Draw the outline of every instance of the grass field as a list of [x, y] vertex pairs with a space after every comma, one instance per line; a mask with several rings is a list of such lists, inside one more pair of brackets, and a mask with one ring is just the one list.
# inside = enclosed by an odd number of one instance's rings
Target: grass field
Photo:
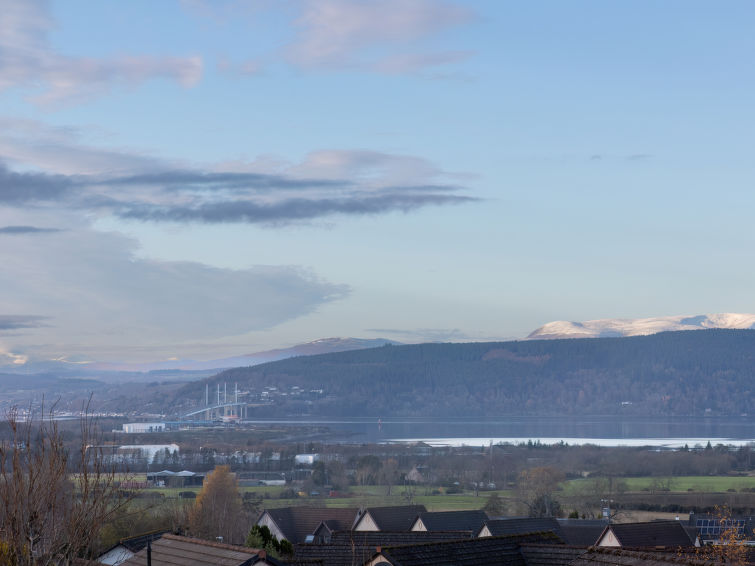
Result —
[[[390, 497], [386, 493], [386, 486], [350, 486], [347, 497], [306, 496], [294, 498], [279, 498], [284, 490], [291, 490], [290, 486], [268, 486], [240, 487], [241, 493], [252, 493], [263, 499], [262, 503], [265, 508], [272, 508], [302, 505], [330, 507], [347, 507], [405, 505], [410, 501], [405, 495], [404, 486], [395, 486]], [[651, 491], [661, 492], [663, 488], [670, 486], [671, 493], [727, 493], [729, 489], [738, 492], [755, 487], [755, 477], [746, 477], [682, 476], [669, 479], [649, 477], [635, 478], [619, 478], [626, 485], [626, 492], [639, 494], [646, 493], [652, 498]], [[478, 497], [469, 489], [457, 494], [445, 494], [443, 489], [415, 487], [411, 501], [416, 504], [422, 504], [432, 511], [472, 509], [481, 509], [492, 492], [505, 499], [514, 496], [512, 491], [480, 492]], [[577, 479], [564, 482], [559, 495], [566, 498], [583, 495], [593, 490], [594, 479]], [[179, 498], [179, 492], [188, 491], [199, 493], [200, 488], [166, 488], [149, 488], [145, 494], [160, 493], [166, 498]], [[193, 499], [185, 499], [189, 504]]]
[[[740, 491], [755, 488], [755, 477], [703, 476], [680, 476], [671, 478], [660, 477], [620, 478], [621, 482], [625, 483], [627, 491], [634, 492], [652, 491], [654, 487], [658, 490], [659, 484], [664, 487], [668, 484], [670, 492], [685, 492], [724, 493], [730, 490]], [[576, 495], [590, 489], [593, 479], [578, 479], [564, 482], [562, 494], [567, 495]]]

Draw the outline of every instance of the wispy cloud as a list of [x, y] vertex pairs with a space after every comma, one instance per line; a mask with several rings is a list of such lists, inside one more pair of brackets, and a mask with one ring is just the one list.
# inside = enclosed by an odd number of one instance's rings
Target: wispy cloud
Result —
[[365, 196], [357, 195], [340, 199], [291, 199], [269, 205], [246, 201], [230, 201], [192, 206], [179, 206], [139, 205], [131, 207], [126, 205], [116, 211], [117, 215], [123, 218], [154, 221], [199, 222], [213, 223], [234, 222], [277, 224], [313, 219], [336, 214], [355, 215], [373, 215], [396, 211], [409, 212], [430, 205], [457, 204], [477, 200], [471, 197], [452, 195], [426, 194], [394, 194], [374, 196]]
[[42, 234], [60, 232], [62, 229], [54, 228], [45, 228], [23, 225], [16, 225], [12, 226], [8, 226], [0, 227], [0, 234], [14, 235], [35, 234]]
[[41, 93], [33, 95], [32, 100], [41, 105], [54, 105], [64, 103], [78, 102], [106, 92], [116, 85], [134, 85], [156, 77], [172, 79], [187, 87], [198, 83], [202, 73], [202, 59], [196, 56], [182, 57], [157, 57], [149, 55], [131, 55], [113, 58], [70, 57], [57, 52], [49, 45], [48, 34], [55, 24], [43, 0], [1, 0], [0, 9], [0, 90], [16, 87], [30, 88], [36, 91], [41, 88]]
[[25, 329], [23, 336], [17, 335], [10, 350], [27, 354], [43, 351], [50, 355], [81, 354], [100, 360], [103, 347], [115, 350], [150, 348], [155, 344], [178, 344], [184, 341], [218, 339], [256, 330], [261, 331], [312, 312], [323, 305], [347, 297], [350, 287], [321, 279], [310, 270], [290, 265], [273, 266], [261, 265], [238, 269], [218, 268], [194, 262], [167, 261], [141, 258], [136, 255], [137, 242], [117, 233], [95, 233], [85, 224], [63, 231], [45, 246], [31, 238], [19, 239], [5, 255], [4, 262], [12, 262], [13, 268], [0, 270], [0, 311], [41, 312], [55, 320], [55, 328], [49, 327], [47, 318], [36, 316], [0, 315], [0, 330], [10, 331]]
[[[150, 169], [133, 175], [116, 175], [104, 173], [74, 175], [34, 171], [16, 172], [0, 162], [0, 204], [11, 206], [54, 206], [113, 215], [127, 219], [156, 222], [287, 224], [338, 215], [377, 215], [396, 211], [411, 212], [427, 206], [456, 205], [477, 201], [475, 197], [462, 194], [463, 188], [446, 180], [447, 175], [424, 160], [414, 157], [366, 151], [329, 151], [312, 152], [302, 163], [284, 165], [282, 173], [235, 170], [180, 169], [154, 161], [149, 163]], [[243, 165], [236, 164], [236, 169], [243, 169]]]
[[459, 329], [422, 328], [414, 329], [371, 328], [364, 331], [384, 335], [401, 336], [412, 341], [433, 342], [468, 341], [471, 337]]
[[34, 315], [0, 315], [0, 331], [15, 330], [33, 328], [38, 328], [48, 326], [49, 317]]
[[470, 52], [422, 52], [416, 45], [417, 40], [439, 33], [449, 28], [468, 22], [471, 18], [470, 11], [457, 5], [441, 0], [305, 0], [302, 4], [302, 11], [294, 23], [297, 34], [296, 38], [288, 47], [286, 54], [287, 60], [298, 67], [331, 69], [354, 68], [385, 72], [413, 72], [424, 67], [458, 61], [469, 56]]
[[0, 161], [0, 201], [8, 204], [60, 200], [75, 184], [73, 178], [68, 176], [33, 172], [14, 172], [9, 169]]

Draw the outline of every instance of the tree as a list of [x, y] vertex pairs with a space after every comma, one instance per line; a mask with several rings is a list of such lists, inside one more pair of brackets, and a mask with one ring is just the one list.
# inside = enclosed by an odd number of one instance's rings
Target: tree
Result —
[[206, 479], [202, 488], [189, 513], [189, 528], [194, 536], [211, 540], [222, 537], [224, 542], [231, 543], [240, 542], [243, 536], [243, 521], [241, 521], [242, 507], [242, 501], [239, 492], [235, 475], [231, 473], [229, 466], [216, 466], [214, 470]]
[[274, 557], [284, 556], [289, 557], [293, 555], [293, 546], [288, 540], [284, 539], [280, 541], [274, 536], [266, 525], [254, 525], [248, 534], [245, 542], [245, 546], [258, 549], [264, 549], [270, 555]]
[[696, 548], [696, 556], [702, 560], [735, 566], [743, 566], [748, 563], [746, 542], [753, 533], [746, 533], [740, 528], [739, 521], [732, 516], [731, 509], [725, 506], [716, 508], [715, 516], [720, 526], [720, 533], [717, 539], [710, 544]]
[[102, 527], [109, 519], [122, 510], [128, 501], [119, 488], [119, 478], [113, 464], [108, 465], [101, 449], [95, 448], [95, 420], [89, 416], [87, 403], [80, 422], [81, 438], [72, 450], [66, 448], [54, 417], [54, 408], [47, 414], [41, 409], [42, 419], [37, 421], [32, 414], [22, 422], [15, 407], [6, 416], [8, 435], [0, 444], [0, 563], [16, 566], [68, 566], [77, 558], [87, 556]]
[[392, 488], [396, 483], [399, 478], [398, 463], [394, 458], [389, 458], [383, 463], [380, 474], [382, 481], [386, 486], [386, 496], [391, 496]]
[[488, 495], [487, 501], [483, 508], [489, 517], [501, 516], [505, 514], [506, 505], [504, 501], [497, 493], [493, 492], [489, 497]]
[[372, 485], [377, 483], [377, 477], [381, 467], [381, 463], [378, 457], [370, 454], [360, 457], [356, 466], [356, 477], [358, 485]]
[[322, 486], [326, 485], [327, 481], [327, 472], [325, 463], [322, 461], [316, 461], [313, 465], [311, 477], [312, 483], [317, 486]]
[[554, 499], [553, 494], [565, 478], [563, 472], [551, 467], [537, 467], [521, 471], [519, 476], [518, 489], [521, 501], [527, 506], [531, 516], [540, 517], [547, 517], [558, 516], [561, 511], [560, 504]]

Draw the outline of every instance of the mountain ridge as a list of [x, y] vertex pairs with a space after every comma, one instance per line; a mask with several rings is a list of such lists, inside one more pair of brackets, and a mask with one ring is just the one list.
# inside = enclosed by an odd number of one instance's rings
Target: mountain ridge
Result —
[[713, 314], [665, 316], [633, 319], [619, 318], [590, 320], [582, 322], [570, 321], [555, 321], [547, 323], [529, 334], [526, 340], [539, 339], [587, 338], [621, 337], [649, 335], [661, 332], [713, 329], [755, 329], [755, 314], [739, 313], [717, 313]]

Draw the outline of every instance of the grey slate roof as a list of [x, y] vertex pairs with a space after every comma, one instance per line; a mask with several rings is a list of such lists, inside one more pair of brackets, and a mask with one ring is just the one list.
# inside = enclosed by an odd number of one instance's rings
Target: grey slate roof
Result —
[[402, 531], [398, 532], [382, 531], [341, 531], [333, 533], [330, 544], [354, 545], [371, 547], [382, 546], [396, 546], [410, 544], [417, 544], [471, 538], [471, 531], [434, 531], [430, 532], [420, 531]]
[[550, 531], [561, 537], [561, 528], [559, 522], [554, 518], [513, 518], [509, 519], [492, 519], [485, 522], [492, 536], [496, 536], [520, 534], [535, 532]]
[[323, 544], [303, 544], [295, 546], [293, 564], [320, 564], [323, 566], [358, 566], [362, 564], [375, 553], [375, 547]]
[[[153, 566], [249, 566], [259, 561], [258, 550], [254, 549], [223, 544], [169, 534], [165, 534], [158, 540], [152, 543], [151, 561]], [[123, 563], [123, 566], [147, 566], [147, 548], [145, 548]]]
[[354, 564], [361, 564], [375, 553], [377, 547], [395, 546], [452, 540], [457, 540], [471, 537], [471, 531], [437, 532], [413, 531], [390, 532], [382, 531], [339, 531], [332, 533], [330, 543], [324, 544], [311, 543], [294, 545], [294, 563], [319, 561], [325, 566], [350, 566]]
[[145, 548], [148, 542], [149, 541], [153, 542], [160, 538], [165, 534], [171, 532], [167, 530], [155, 530], [157, 531], [152, 531], [133, 536], [120, 539], [118, 543], [101, 554], [105, 554], [111, 550], [119, 546], [123, 546], [131, 552], [136, 553]]
[[476, 532], [481, 528], [484, 522], [488, 520], [487, 514], [481, 510], [468, 510], [462, 511], [427, 512], [420, 514], [419, 518], [425, 526], [428, 531], [464, 531], [468, 530]]
[[675, 552], [664, 552], [629, 550], [613, 547], [592, 547], [571, 562], [571, 566], [669, 566], [678, 565], [701, 566], [705, 565], [710, 566], [711, 562], [702, 562], [693, 557], [681, 555]]
[[363, 516], [369, 514], [380, 530], [391, 531], [404, 531], [409, 530], [417, 516], [427, 512], [425, 505], [412, 505], [406, 506], [371, 507], [366, 509]]
[[511, 536], [476, 538], [463, 540], [384, 548], [380, 553], [375, 553], [373, 557], [380, 555], [395, 566], [527, 566], [519, 547], [523, 542], [561, 543], [560, 539], [551, 532]]
[[520, 545], [520, 550], [525, 560], [527, 566], [569, 566], [571, 562], [587, 550], [585, 547], [552, 544], [530, 543], [524, 543]]
[[293, 543], [303, 543], [308, 535], [313, 534], [321, 522], [326, 522], [330, 530], [347, 530], [351, 528], [358, 514], [358, 508], [324, 508], [302, 507], [287, 507], [283, 508], [265, 510], [285, 535], [286, 539]]
[[607, 524], [607, 520], [575, 519], [557, 519], [561, 530], [560, 535], [568, 545], [583, 546], [591, 546], [595, 544]]
[[681, 522], [677, 521], [654, 521], [650, 522], [610, 524], [604, 528], [604, 533], [610, 529], [616, 537], [622, 547], [678, 547], [693, 546], [694, 542], [690, 538]]

